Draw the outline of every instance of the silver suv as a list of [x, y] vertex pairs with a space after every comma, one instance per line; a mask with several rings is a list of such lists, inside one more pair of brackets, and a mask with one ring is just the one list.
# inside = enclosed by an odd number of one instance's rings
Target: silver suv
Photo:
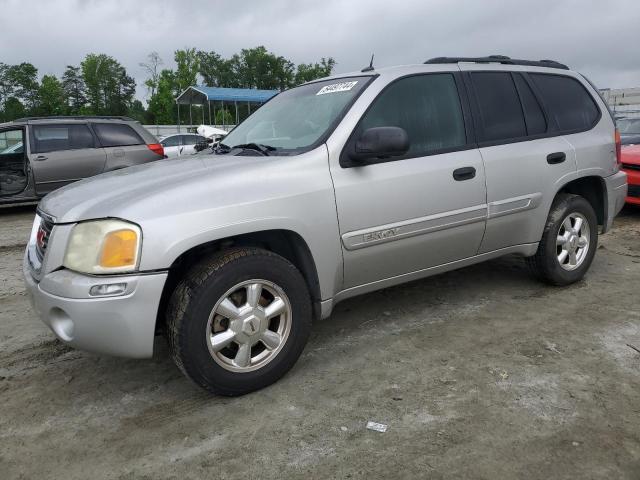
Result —
[[154, 136], [137, 122], [127, 117], [109, 117], [82, 116], [78, 117], [31, 117], [0, 124], [0, 204], [34, 201], [54, 190], [71, 182], [105, 172], [164, 158], [163, 148]]
[[91, 351], [129, 357], [149, 357], [153, 354], [154, 333], [164, 332], [178, 368], [204, 389], [220, 394], [237, 395], [269, 385], [290, 369], [304, 349], [314, 319], [330, 316], [334, 304], [346, 298], [509, 254], [521, 255], [539, 278], [555, 286], [574, 283], [585, 275], [597, 250], [598, 231], [606, 232], [623, 204], [627, 188], [625, 173], [619, 171], [614, 123], [596, 89], [584, 77], [553, 61], [534, 62], [491, 57], [475, 59], [434, 59], [422, 64], [358, 72], [307, 83], [277, 95], [231, 132], [217, 148], [176, 162], [158, 162], [85, 180], [50, 194], [41, 202], [24, 261], [24, 276], [41, 318], [65, 344]]

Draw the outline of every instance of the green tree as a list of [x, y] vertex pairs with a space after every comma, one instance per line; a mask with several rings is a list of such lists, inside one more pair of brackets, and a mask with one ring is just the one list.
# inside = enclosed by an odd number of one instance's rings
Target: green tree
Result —
[[141, 123], [147, 123], [147, 112], [144, 106], [141, 101], [136, 99], [131, 104], [127, 113], [127, 117], [128, 116]]
[[191, 86], [197, 85], [197, 77], [199, 70], [199, 59], [194, 48], [188, 48], [190, 49], [176, 50], [174, 58], [177, 65], [175, 76], [175, 83], [180, 93]]
[[320, 62], [296, 65], [294, 63], [283, 57], [270, 52], [263, 46], [245, 49], [226, 60], [216, 52], [197, 51], [196, 55], [198, 59], [199, 67], [198, 73], [202, 76], [205, 86], [245, 88], [274, 89], [281, 90], [322, 77], [330, 75], [335, 65], [334, 58], [322, 58]]
[[155, 124], [172, 124], [176, 122], [176, 104], [175, 106], [176, 86], [175, 74], [172, 70], [164, 69], [159, 74], [157, 89], [154, 95], [150, 98], [148, 106], [148, 114], [150, 123]]
[[4, 108], [4, 116], [6, 121], [14, 120], [26, 116], [27, 112], [24, 106], [17, 97], [11, 96], [5, 101]]
[[8, 99], [11, 95], [13, 91], [13, 87], [9, 81], [8, 76], [8, 72], [9, 66], [1, 62], [0, 63], [0, 121], [7, 121], [8, 119], [5, 114], [5, 105]]
[[37, 68], [30, 63], [24, 62], [22, 64], [9, 66], [6, 73], [7, 81], [12, 87], [12, 93], [20, 102], [24, 107], [27, 112], [33, 110], [37, 104], [38, 90], [39, 87], [37, 78], [38, 74]]
[[298, 64], [295, 76], [295, 84], [297, 85], [331, 75], [331, 74], [336, 63], [332, 57], [326, 58], [322, 57], [320, 63]]
[[80, 67], [68, 65], [62, 77], [62, 86], [64, 94], [66, 106], [66, 113], [70, 115], [78, 115], [82, 112], [87, 102], [86, 93], [86, 88]]
[[82, 77], [86, 87], [86, 95], [88, 104], [87, 113], [99, 115], [126, 115], [132, 103], [135, 93], [135, 80], [127, 74], [123, 66], [111, 57], [104, 54], [88, 54], [81, 63]]
[[229, 60], [224, 59], [216, 52], [210, 52], [198, 51], [197, 53], [199, 68], [199, 73], [203, 79], [204, 85], [214, 87], [236, 87], [238, 84], [234, 68], [234, 64]]
[[64, 91], [60, 82], [54, 75], [44, 75], [38, 90], [38, 104], [36, 109], [37, 115], [61, 115], [65, 113], [66, 108], [64, 95]]

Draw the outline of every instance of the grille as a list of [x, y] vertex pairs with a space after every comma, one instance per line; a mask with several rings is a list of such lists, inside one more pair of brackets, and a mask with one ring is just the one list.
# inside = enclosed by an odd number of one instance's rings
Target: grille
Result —
[[53, 228], [53, 223], [45, 218], [41, 218], [41, 222], [37, 233], [36, 240], [35, 251], [39, 261], [42, 262], [47, 248], [52, 228]]
[[636, 164], [634, 164], [622, 163], [622, 168], [625, 169], [632, 170], [636, 170], [640, 171], [640, 165]]
[[628, 196], [633, 197], [640, 197], [640, 185], [628, 185]]

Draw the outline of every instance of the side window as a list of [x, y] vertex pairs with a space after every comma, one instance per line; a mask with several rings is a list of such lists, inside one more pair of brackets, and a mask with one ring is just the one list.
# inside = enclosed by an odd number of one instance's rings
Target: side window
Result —
[[408, 157], [425, 155], [445, 149], [460, 147], [466, 145], [466, 137], [462, 109], [453, 74], [444, 73], [413, 76], [401, 79], [392, 84], [383, 91], [364, 115], [358, 128], [360, 132], [368, 128], [386, 126], [395, 126], [403, 128], [407, 132], [410, 142]]
[[196, 144], [198, 140], [198, 136], [196, 135], [183, 135], [183, 140], [182, 144], [185, 145], [194, 145]]
[[541, 107], [539, 103], [528, 84], [520, 74], [515, 74], [514, 78], [520, 98], [524, 110], [526, 126], [528, 135], [536, 135], [545, 133], [547, 130], [547, 124]]
[[161, 144], [165, 147], [172, 147], [179, 146], [180, 144], [180, 135], [175, 135], [166, 138], [162, 140]]
[[530, 73], [529, 75], [540, 92], [544, 103], [549, 112], [550, 116], [554, 118], [560, 130], [564, 132], [569, 131], [587, 130], [593, 127], [599, 116], [600, 112], [592, 97], [580, 82], [570, 77], [559, 75]]
[[17, 156], [21, 157], [24, 151], [23, 138], [23, 129], [16, 129], [14, 130], [5, 130], [0, 133], [0, 169], [2, 166], [2, 159], [11, 157], [12, 158]]
[[33, 153], [43, 153], [68, 150], [72, 150], [94, 148], [94, 138], [87, 125], [81, 124], [73, 124], [69, 125], [36, 125], [32, 127], [33, 137]]
[[144, 143], [138, 134], [129, 126], [125, 124], [109, 123], [94, 123], [93, 127], [99, 139], [102, 146], [109, 147], [139, 145]]
[[481, 130], [479, 134], [479, 141], [489, 142], [526, 137], [526, 128], [522, 109], [515, 85], [509, 72], [473, 72], [471, 76], [479, 107]]

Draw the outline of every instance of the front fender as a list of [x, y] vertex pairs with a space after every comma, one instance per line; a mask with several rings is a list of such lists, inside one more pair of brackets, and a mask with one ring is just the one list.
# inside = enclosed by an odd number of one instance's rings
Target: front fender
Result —
[[[322, 299], [330, 298], [342, 287], [342, 256], [332, 190], [330, 189], [306, 194], [295, 198], [284, 198], [232, 206], [206, 211], [197, 211], [184, 214], [177, 218], [160, 217], [141, 223], [143, 234], [143, 248], [141, 257], [140, 270], [144, 271], [168, 269], [179, 256], [195, 247], [212, 242], [236, 236], [270, 230], [287, 230], [298, 234], [307, 244], [316, 266]], [[290, 215], [276, 215], [271, 212], [288, 212]]]

